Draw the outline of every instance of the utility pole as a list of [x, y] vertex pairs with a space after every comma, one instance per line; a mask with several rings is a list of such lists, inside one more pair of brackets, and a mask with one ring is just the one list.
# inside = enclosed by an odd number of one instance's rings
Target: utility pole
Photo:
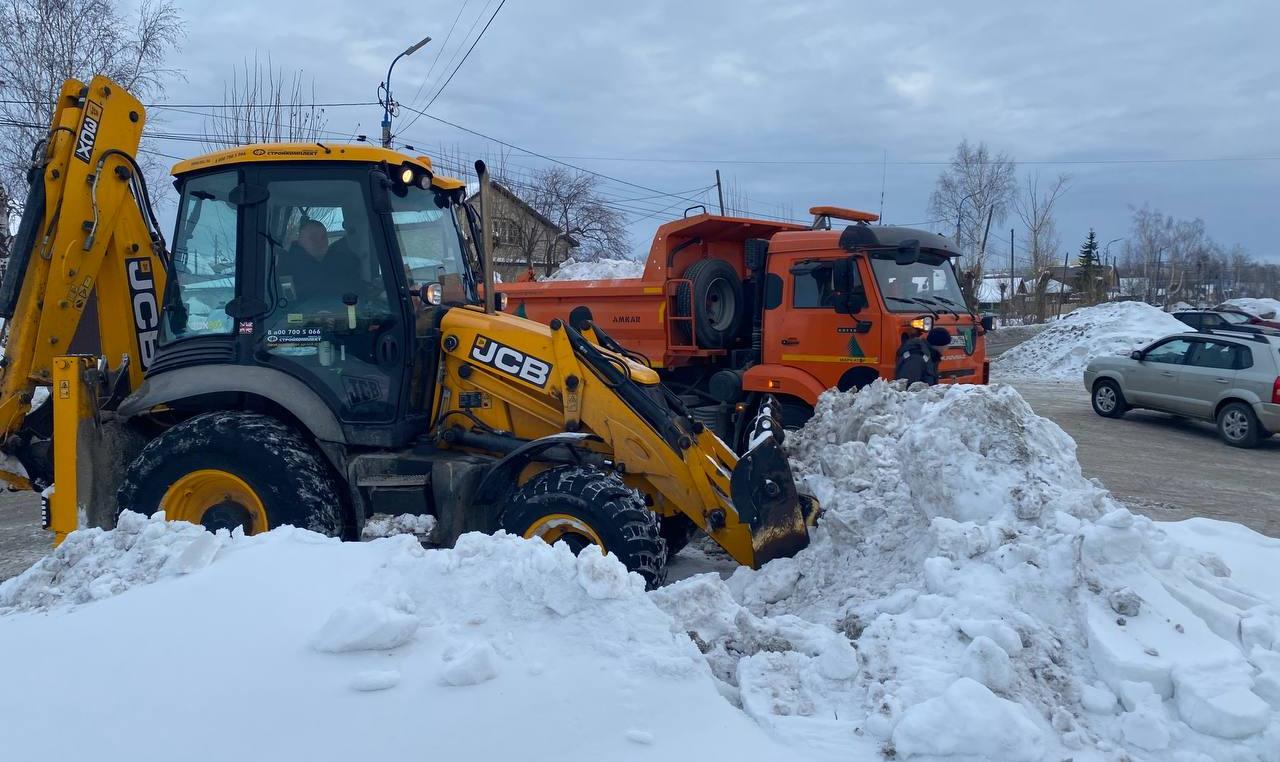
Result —
[[717, 194], [718, 196], [720, 216], [724, 216], [725, 212], [722, 188], [720, 171], [716, 168], [715, 173]]
[[880, 197], [879, 220], [880, 224], [883, 224], [884, 214], [885, 187], [887, 178], [887, 149], [883, 151], [882, 168], [882, 184]]
[[396, 63], [402, 58], [410, 55], [429, 43], [432, 38], [428, 36], [408, 48], [394, 58], [389, 67], [386, 79], [383, 84], [383, 94], [384, 115], [381, 124], [381, 143], [384, 148], [391, 148], [391, 128], [393, 112], [395, 105], [392, 98], [391, 85], [391, 74]]
[[1015, 256], [1014, 229], [1010, 228], [1010, 269], [1009, 273], [1010, 287], [1010, 306], [1012, 307], [1014, 297], [1016, 293], [1015, 282]]
[[1069, 265], [1070, 251], [1069, 248], [1064, 255], [1064, 262], [1063, 281], [1060, 283], [1058, 313], [1058, 317], [1061, 318], [1063, 304], [1066, 298], [1066, 292], [1067, 286], [1066, 282]]

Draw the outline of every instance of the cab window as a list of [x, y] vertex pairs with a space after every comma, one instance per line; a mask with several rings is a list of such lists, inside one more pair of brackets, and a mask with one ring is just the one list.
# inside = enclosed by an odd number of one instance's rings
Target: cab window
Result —
[[791, 270], [793, 277], [793, 292], [792, 307], [799, 309], [833, 309], [835, 304], [834, 261], [802, 262]]
[[236, 259], [238, 233], [238, 207], [229, 200], [229, 194], [240, 183], [237, 171], [227, 171], [195, 178], [186, 183], [179, 208], [177, 232], [173, 248], [173, 265], [178, 301], [165, 310], [158, 341], [162, 344], [193, 336], [230, 334], [234, 323], [224, 309], [235, 294]]

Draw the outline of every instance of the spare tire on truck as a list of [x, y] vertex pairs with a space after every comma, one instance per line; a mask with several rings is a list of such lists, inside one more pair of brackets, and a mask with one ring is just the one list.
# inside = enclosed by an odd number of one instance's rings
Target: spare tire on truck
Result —
[[697, 346], [707, 349], [722, 349], [728, 347], [741, 330], [745, 312], [744, 294], [741, 280], [732, 265], [721, 259], [702, 259], [689, 266], [682, 275], [692, 284], [679, 284], [677, 291], [676, 317], [694, 317], [694, 337], [689, 337], [689, 321], [679, 321], [678, 326], [683, 333], [685, 340], [696, 339]]

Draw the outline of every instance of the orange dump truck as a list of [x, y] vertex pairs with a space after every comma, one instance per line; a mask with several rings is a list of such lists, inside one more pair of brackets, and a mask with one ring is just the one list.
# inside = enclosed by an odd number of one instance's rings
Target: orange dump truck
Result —
[[[510, 312], [543, 322], [559, 318], [577, 326], [587, 321], [652, 366], [696, 419], [739, 448], [758, 402], [771, 393], [781, 402], [783, 425], [796, 427], [808, 419], [823, 390], [860, 388], [879, 378], [893, 378], [897, 347], [913, 331], [942, 325], [952, 334], [952, 344], [944, 350], [939, 372], [943, 383], [987, 383], [988, 375], [984, 335], [992, 327], [966, 308], [953, 262], [958, 253], [948, 239], [923, 230], [870, 224], [876, 215], [831, 207], [816, 207], [814, 226], [703, 214], [663, 224], [656, 233], [641, 277], [632, 279], [502, 283]], [[853, 222], [839, 229], [832, 220]]]

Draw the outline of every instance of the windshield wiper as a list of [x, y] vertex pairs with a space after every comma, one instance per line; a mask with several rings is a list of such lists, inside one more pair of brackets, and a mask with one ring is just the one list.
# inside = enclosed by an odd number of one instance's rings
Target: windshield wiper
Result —
[[[917, 297], [921, 301], [926, 301], [930, 303], [941, 305], [948, 302], [941, 297]], [[959, 319], [959, 314], [953, 309], [949, 309], [944, 306], [940, 309], [943, 311], [950, 312], [955, 318]]]
[[892, 296], [883, 297], [887, 300], [897, 301], [906, 303], [923, 305], [925, 309], [929, 311], [934, 318], [938, 317], [939, 313], [926, 302], [918, 298], [908, 298]]

